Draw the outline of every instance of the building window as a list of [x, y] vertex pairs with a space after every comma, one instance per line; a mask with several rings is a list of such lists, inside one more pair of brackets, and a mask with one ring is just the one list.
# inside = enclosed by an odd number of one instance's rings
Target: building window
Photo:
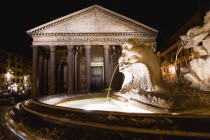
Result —
[[185, 51], [183, 49], [182, 54], [182, 56], [185, 56]]

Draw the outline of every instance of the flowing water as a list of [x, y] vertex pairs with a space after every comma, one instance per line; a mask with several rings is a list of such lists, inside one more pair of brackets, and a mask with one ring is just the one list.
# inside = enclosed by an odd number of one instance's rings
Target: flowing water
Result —
[[178, 47], [175, 59], [175, 70], [177, 70], [177, 63], [178, 55], [182, 49], [185, 45], [185, 42], [181, 42]]
[[107, 103], [109, 98], [110, 90], [113, 78], [116, 70], [119, 65], [119, 63], [115, 68], [111, 78], [110, 84], [108, 90], [108, 92], [106, 100], [106, 105]]
[[110, 98], [109, 99], [110, 90], [114, 75], [119, 65], [119, 63], [115, 68], [113, 72], [109, 86], [108, 93], [107, 92], [107, 97], [101, 98], [81, 99], [83, 100], [68, 101], [63, 103], [55, 104], [58, 106], [74, 108], [88, 110], [108, 111], [122, 112], [133, 113], [154, 113], [141, 108], [133, 106], [128, 103], [118, 102], [120, 101], [114, 100], [109, 100]]
[[140, 108], [138, 107], [133, 106], [127, 103], [120, 102], [115, 100], [107, 101], [105, 104], [106, 97], [103, 98], [98, 98], [86, 99], [71, 101], [66, 102], [62, 103], [56, 104], [58, 106], [74, 108], [87, 110], [89, 111], [93, 110], [100, 111], [113, 111], [118, 112], [135, 113], [154, 113]]

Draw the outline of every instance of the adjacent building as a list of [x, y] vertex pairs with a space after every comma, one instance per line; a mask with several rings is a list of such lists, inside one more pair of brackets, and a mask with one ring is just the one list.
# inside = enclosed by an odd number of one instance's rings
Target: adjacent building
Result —
[[[197, 26], [201, 26], [203, 22], [203, 18], [206, 13], [205, 10], [197, 12], [190, 20], [189, 20], [178, 30], [166, 41], [163, 47], [169, 48], [167, 49], [161, 53], [161, 68], [165, 82], [168, 84], [178, 84], [179, 82], [180, 72], [180, 68], [184, 67], [195, 57], [194, 50], [191, 48], [187, 49], [183, 49], [179, 52], [178, 56], [177, 53], [178, 51], [181, 46], [180, 44], [181, 42], [180, 37], [181, 35], [185, 35], [190, 28]], [[176, 57], [177, 54], [177, 58], [176, 63], [175, 61]]]
[[4, 50], [1, 49], [0, 52], [0, 90], [7, 90], [14, 91], [27, 90], [31, 88], [31, 68], [32, 66], [30, 61], [29, 61], [25, 58], [17, 54], [8, 52]]
[[[161, 54], [161, 68], [163, 76], [164, 79], [167, 84], [177, 84], [179, 83], [179, 79], [178, 79], [180, 75], [180, 68], [184, 67], [193, 59], [195, 55], [193, 49], [191, 48], [187, 49], [183, 49], [179, 52], [178, 56], [177, 54], [181, 41], [177, 41], [176, 43], [171, 46]], [[176, 59], [176, 55], [177, 55], [177, 60]], [[176, 60], [176, 62], [175, 64], [175, 60]]]
[[[115, 68], [118, 63], [118, 59], [121, 55], [121, 45], [130, 38], [137, 38], [141, 41], [150, 43], [156, 47], [157, 30], [117, 13], [97, 5], [92, 6], [65, 16], [52, 21], [27, 31], [28, 34], [32, 37], [33, 59], [32, 94], [35, 96], [46, 93], [53, 94], [63, 92], [86, 92], [98, 90], [103, 90], [109, 87], [110, 81]], [[114, 76], [112, 86], [113, 89], [120, 89], [123, 81], [123, 75], [117, 70]]]

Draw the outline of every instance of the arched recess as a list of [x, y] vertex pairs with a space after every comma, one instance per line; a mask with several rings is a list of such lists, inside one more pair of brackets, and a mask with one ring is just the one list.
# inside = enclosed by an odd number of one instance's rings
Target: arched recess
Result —
[[65, 62], [61, 62], [58, 67], [58, 92], [62, 93], [66, 93], [67, 91], [67, 69], [68, 71], [67, 67], [67, 63]]

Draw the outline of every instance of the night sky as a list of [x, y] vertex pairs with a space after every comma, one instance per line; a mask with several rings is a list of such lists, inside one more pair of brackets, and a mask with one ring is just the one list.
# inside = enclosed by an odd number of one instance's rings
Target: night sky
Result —
[[177, 30], [188, 20], [201, 8], [206, 5], [210, 5], [210, 0], [70, 0], [64, 1], [60, 0], [56, 1], [36, 0], [28, 0], [27, 2], [13, 1], [8, 1], [0, 6], [6, 8], [1, 12], [3, 25], [2, 27], [3, 35], [1, 46], [0, 48], [11, 52], [15, 52], [28, 58], [31, 60], [32, 54], [32, 50], [31, 45], [32, 39], [26, 33], [26, 31], [33, 28], [55, 19], [69, 14], [90, 6], [97, 4], [103, 7], [128, 17], [149, 26], [158, 30], [159, 31], [158, 38], [158, 49], [160, 49], [164, 41], [167, 39]]

